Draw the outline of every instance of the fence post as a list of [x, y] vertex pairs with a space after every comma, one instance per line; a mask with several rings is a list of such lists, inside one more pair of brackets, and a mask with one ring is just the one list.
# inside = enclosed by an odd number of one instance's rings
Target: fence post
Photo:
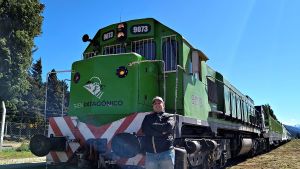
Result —
[[27, 139], [30, 139], [31, 137], [32, 129], [29, 123], [28, 123], [26, 127], [27, 133]]
[[21, 121], [19, 128], [19, 134], [18, 141], [20, 141], [22, 136], [21, 137], [22, 127], [22, 123]]
[[12, 122], [10, 122], [10, 136], [11, 138], [13, 134], [11, 133], [13, 133], [12, 128]]
[[5, 123], [6, 113], [6, 109], [4, 101], [2, 101], [2, 107], [3, 111], [2, 118], [1, 128], [0, 139], [0, 151], [2, 151], [3, 142], [4, 130]]

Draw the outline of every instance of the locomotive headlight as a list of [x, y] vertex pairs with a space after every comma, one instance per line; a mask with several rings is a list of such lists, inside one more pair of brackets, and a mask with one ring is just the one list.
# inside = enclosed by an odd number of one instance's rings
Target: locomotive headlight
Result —
[[125, 35], [123, 32], [119, 32], [117, 35], [118, 38], [124, 37]]
[[121, 66], [116, 70], [116, 74], [119, 78], [123, 78], [127, 76], [128, 72], [127, 68], [125, 66]]
[[126, 71], [122, 70], [118, 73], [122, 76], [126, 73], [124, 72]]
[[117, 37], [117, 41], [119, 42], [123, 42], [121, 43], [125, 42], [126, 38], [127, 40], [127, 24], [125, 23], [119, 23], [117, 26], [116, 33]]

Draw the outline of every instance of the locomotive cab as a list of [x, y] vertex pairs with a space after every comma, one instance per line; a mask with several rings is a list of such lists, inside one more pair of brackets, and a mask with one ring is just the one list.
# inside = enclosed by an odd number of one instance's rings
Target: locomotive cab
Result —
[[[69, 115], [78, 117], [82, 121], [90, 123], [99, 126], [122, 118], [136, 112], [147, 112], [152, 110], [152, 106], [151, 99], [157, 95], [164, 97], [166, 101], [166, 108], [168, 112], [173, 113], [175, 93], [174, 85], [177, 66], [181, 61], [180, 51], [182, 47], [180, 43], [181, 37], [178, 33], [151, 18], [147, 18], [114, 24], [101, 29], [97, 33], [92, 40], [88, 35], [84, 35], [82, 39], [85, 42], [90, 42], [83, 54], [83, 60], [75, 62], [72, 67], [72, 77], [69, 112]], [[182, 110], [182, 105], [178, 104], [177, 108]], [[181, 81], [178, 88], [182, 87]], [[178, 103], [182, 103], [181, 99]], [[179, 99], [183, 97], [178, 96]]]

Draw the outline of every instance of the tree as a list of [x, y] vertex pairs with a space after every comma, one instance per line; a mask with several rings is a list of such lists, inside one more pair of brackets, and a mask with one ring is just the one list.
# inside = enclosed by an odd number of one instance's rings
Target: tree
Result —
[[42, 61], [40, 57], [36, 62], [35, 65], [34, 63], [31, 69], [31, 73], [30, 71], [31, 76], [34, 80], [39, 86], [40, 88], [42, 84], [43, 86], [42, 79]]
[[270, 105], [269, 104], [265, 104], [264, 106], [263, 104], [263, 109], [265, 113], [265, 118], [267, 114], [271, 114], [269, 115], [274, 118], [276, 121], [277, 119], [277, 118], [272, 109]]
[[41, 14], [45, 6], [38, 1], [40, 0], [0, 0], [0, 71], [0, 102], [5, 101], [9, 113], [16, 116], [20, 116], [17, 107], [21, 107], [26, 103], [22, 99], [23, 95], [26, 95], [30, 88], [30, 84], [28, 78], [28, 70], [32, 62], [32, 49], [35, 48], [33, 39], [41, 33], [41, 27], [43, 19]]
[[47, 92], [47, 110], [46, 115], [47, 117], [56, 116], [60, 113], [61, 108], [60, 103], [61, 103], [59, 98], [61, 97], [60, 94], [62, 90], [60, 88], [59, 81], [57, 77], [57, 75], [55, 69], [52, 69], [52, 70], [48, 77]]
[[66, 114], [68, 110], [69, 102], [70, 92], [68, 90], [68, 84], [66, 83], [67, 82], [62, 80], [61, 82], [61, 86], [63, 89], [64, 94], [63, 92], [64, 99], [63, 97], [64, 101], [63, 102], [64, 105], [63, 110], [64, 114]]
[[[58, 80], [56, 71], [53, 68], [48, 77], [47, 92], [47, 109], [46, 114], [47, 118], [49, 117], [60, 116], [67, 111], [68, 104], [69, 98], [69, 94], [68, 87], [67, 83], [63, 80]], [[62, 100], [63, 98], [64, 100], [64, 101]], [[62, 109], [63, 107], [63, 111]]]
[[26, 113], [25, 114], [27, 118], [25, 122], [29, 122], [33, 123], [37, 122], [41, 122], [44, 110], [45, 87], [42, 81], [42, 63], [41, 58], [37, 60], [35, 64], [33, 64], [29, 73], [28, 80], [29, 81], [31, 85], [29, 91], [27, 95], [24, 95], [24, 100], [25, 100], [27, 104], [21, 108], [19, 109]]

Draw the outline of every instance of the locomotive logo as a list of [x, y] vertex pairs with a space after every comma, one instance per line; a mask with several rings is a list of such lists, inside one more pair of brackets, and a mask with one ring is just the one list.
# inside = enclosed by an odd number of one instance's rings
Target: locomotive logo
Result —
[[99, 99], [100, 99], [104, 92], [102, 91], [103, 87], [103, 84], [102, 86], [100, 78], [96, 77], [92, 77], [83, 87], [86, 89], [92, 94]]

